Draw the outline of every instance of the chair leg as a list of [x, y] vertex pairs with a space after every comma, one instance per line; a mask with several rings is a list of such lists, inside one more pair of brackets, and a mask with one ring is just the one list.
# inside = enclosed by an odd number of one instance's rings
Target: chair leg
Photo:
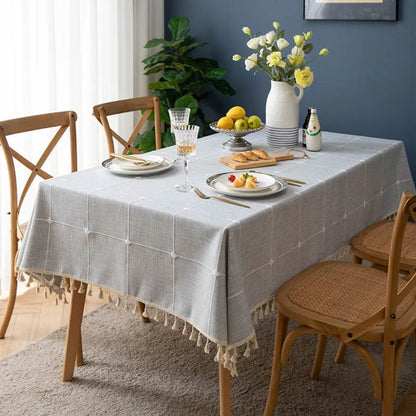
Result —
[[17, 287], [18, 283], [16, 278], [16, 274], [13, 272], [11, 275], [10, 287], [9, 291], [9, 295], [5, 313], [3, 317], [0, 328], [0, 339], [4, 338], [10, 322], [11, 317], [13, 313], [14, 308], [16, 299]]
[[335, 363], [338, 364], [342, 363], [344, 360], [345, 355], [347, 348], [347, 346], [343, 343], [340, 340], [339, 344], [335, 359]]
[[145, 304], [139, 301], [139, 309], [142, 320], [145, 323], [149, 323], [150, 321], [151, 320], [147, 317], [144, 317], [143, 315], [145, 308]]
[[230, 371], [224, 367], [220, 362], [219, 365], [219, 379], [220, 401], [220, 416], [231, 416], [231, 378]]
[[272, 416], [277, 402], [277, 396], [280, 384], [282, 363], [281, 360], [281, 352], [283, 343], [286, 335], [289, 319], [285, 316], [282, 313], [278, 312], [277, 317], [275, 337], [274, 348], [274, 352], [273, 363], [270, 382], [268, 395], [266, 405], [264, 412], [264, 416]]
[[79, 344], [77, 353], [76, 358], [76, 366], [80, 366], [84, 365], [83, 353], [82, 344], [82, 338], [81, 329], [80, 327], [79, 336]]
[[76, 360], [81, 360], [81, 326], [86, 294], [86, 292], [82, 293], [78, 293], [77, 287], [72, 290], [70, 315], [68, 324], [65, 351], [62, 381], [71, 381], [73, 377], [74, 368]]
[[386, 340], [384, 343], [383, 376], [383, 387], [382, 410], [382, 416], [393, 416], [393, 408], [395, 393], [395, 345], [389, 345]]
[[320, 373], [324, 356], [327, 342], [327, 336], [320, 334], [318, 338], [318, 342], [314, 361], [312, 370], [311, 371], [310, 378], [314, 380], [318, 378]]

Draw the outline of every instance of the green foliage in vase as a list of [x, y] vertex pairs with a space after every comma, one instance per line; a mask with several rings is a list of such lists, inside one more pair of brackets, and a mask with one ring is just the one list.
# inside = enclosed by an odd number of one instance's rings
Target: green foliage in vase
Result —
[[[171, 40], [160, 38], [153, 39], [147, 42], [144, 48], [158, 48], [158, 51], [144, 60], [146, 75], [161, 74], [158, 81], [148, 83], [152, 93], [160, 98], [160, 107], [161, 121], [165, 122], [166, 130], [162, 135], [162, 144], [164, 148], [174, 144], [174, 137], [170, 131], [169, 108], [187, 107], [191, 108], [190, 123], [200, 125], [200, 134], [205, 135], [209, 133], [209, 124], [199, 104], [204, 99], [208, 96], [211, 91], [216, 90], [225, 95], [234, 95], [235, 91], [223, 77], [226, 72], [225, 68], [220, 68], [217, 61], [211, 58], [195, 57], [195, 50], [204, 46], [207, 42], [194, 42], [190, 36], [189, 19], [185, 17], [174, 17], [169, 21], [168, 26], [171, 33]], [[154, 128], [138, 136], [133, 144], [144, 153], [155, 149], [155, 135]]]

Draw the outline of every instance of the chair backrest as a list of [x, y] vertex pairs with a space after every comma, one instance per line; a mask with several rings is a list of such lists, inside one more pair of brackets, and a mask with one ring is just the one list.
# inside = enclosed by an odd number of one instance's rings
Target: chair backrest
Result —
[[[109, 154], [114, 153], [114, 139], [123, 145], [123, 154], [132, 153], [142, 153], [133, 146], [133, 142], [148, 119], [150, 115], [154, 112], [155, 135], [155, 141], [156, 149], [162, 148], [161, 137], [161, 126], [160, 115], [159, 98], [155, 96], [150, 96], [146, 97], [140, 97], [110, 102], [99, 104], [93, 107], [93, 114], [102, 125], [105, 131], [108, 146]], [[111, 128], [108, 120], [108, 116], [134, 111], [143, 111], [141, 116], [129, 138], [125, 140]]]
[[[54, 177], [42, 168], [45, 162], [67, 129], [69, 128], [70, 144], [71, 170], [73, 172], [77, 170], [76, 130], [75, 124], [77, 117], [76, 113], [72, 111], [64, 111], [32, 116], [8, 120], [0, 122], [0, 145], [3, 151], [8, 169], [10, 190], [10, 206], [12, 242], [15, 243], [16, 238], [21, 238], [18, 222], [18, 216], [24, 200], [35, 178], [38, 176], [44, 179], [48, 179]], [[7, 137], [15, 134], [29, 132], [54, 127], [59, 127], [59, 128], [41, 155], [38, 161], [33, 163], [19, 153], [11, 146]], [[29, 176], [19, 196], [15, 165], [15, 160], [19, 161], [20, 163], [31, 171]]]
[[[407, 300], [409, 295], [414, 294], [416, 287], [416, 268], [408, 274], [407, 283], [398, 290], [399, 286], [399, 279], [401, 252], [405, 230], [410, 216], [416, 221], [416, 197], [413, 193], [406, 191], [402, 195], [393, 229], [392, 239], [388, 265], [387, 279], [386, 300], [385, 305], [367, 319], [351, 328], [346, 329], [341, 336], [344, 342], [348, 342], [366, 333], [370, 330], [384, 321], [384, 339], [395, 340], [397, 309], [403, 301]], [[416, 315], [409, 325], [413, 325], [416, 320]]]

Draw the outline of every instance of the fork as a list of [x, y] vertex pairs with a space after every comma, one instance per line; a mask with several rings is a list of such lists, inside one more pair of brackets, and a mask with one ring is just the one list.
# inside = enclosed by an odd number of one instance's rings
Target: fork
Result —
[[209, 196], [205, 194], [197, 188], [195, 187], [193, 187], [194, 192], [198, 195], [197, 196], [203, 199], [214, 199], [227, 203], [243, 207], [248, 208], [250, 208], [250, 206], [245, 205], [231, 200], [216, 196], [210, 195]]

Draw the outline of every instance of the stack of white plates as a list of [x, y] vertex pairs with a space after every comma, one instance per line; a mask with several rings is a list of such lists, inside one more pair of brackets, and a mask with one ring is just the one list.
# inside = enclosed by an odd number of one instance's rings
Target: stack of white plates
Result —
[[157, 155], [149, 155], [142, 154], [138, 155], [130, 155], [129, 157], [139, 158], [140, 162], [145, 161], [148, 163], [142, 164], [136, 164], [134, 160], [130, 161], [116, 158], [107, 159], [101, 165], [115, 174], [132, 176], [141, 175], [147, 175], [161, 172], [169, 168], [173, 165], [174, 161], [171, 159]]
[[266, 124], [265, 129], [267, 142], [269, 146], [276, 147], [294, 147], [298, 145], [299, 135], [299, 131], [297, 127], [293, 128], [280, 128], [268, 126]]

